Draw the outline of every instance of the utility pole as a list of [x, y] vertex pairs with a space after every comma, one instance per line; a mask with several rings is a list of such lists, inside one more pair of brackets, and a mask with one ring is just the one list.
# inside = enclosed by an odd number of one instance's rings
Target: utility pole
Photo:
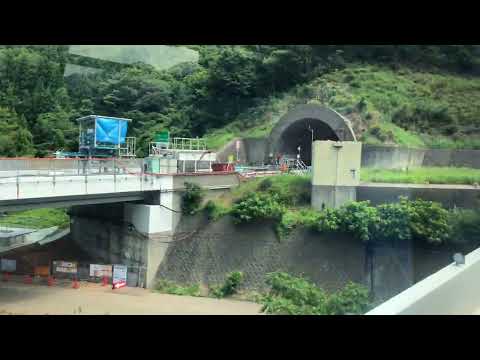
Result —
[[311, 127], [309, 123], [308, 128], [308, 129], [311, 133], [311, 139], [313, 145], [314, 139], [314, 131]]

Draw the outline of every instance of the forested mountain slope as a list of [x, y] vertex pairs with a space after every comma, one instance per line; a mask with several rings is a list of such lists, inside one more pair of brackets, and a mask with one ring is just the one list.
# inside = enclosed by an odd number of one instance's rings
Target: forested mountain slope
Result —
[[[106, 68], [101, 73], [63, 75], [70, 56], [68, 46], [0, 46], [0, 156], [43, 155], [60, 148], [76, 150], [77, 130], [73, 120], [83, 115], [96, 114], [133, 118], [130, 136], [137, 136], [138, 149], [144, 149], [156, 130], [167, 128], [176, 136], [207, 136], [212, 146], [217, 147], [237, 135], [263, 136], [286, 110], [298, 103], [317, 102], [333, 107], [351, 119], [364, 141], [372, 143], [386, 143], [413, 146], [476, 147], [480, 123], [478, 100], [480, 94], [479, 47], [474, 45], [358, 45], [354, 46], [338, 45], [224, 45], [214, 46], [190, 45], [189, 48], [198, 52], [198, 61], [185, 62], [163, 70], [151, 65], [139, 63]], [[169, 64], [156, 58], [157, 63]]]

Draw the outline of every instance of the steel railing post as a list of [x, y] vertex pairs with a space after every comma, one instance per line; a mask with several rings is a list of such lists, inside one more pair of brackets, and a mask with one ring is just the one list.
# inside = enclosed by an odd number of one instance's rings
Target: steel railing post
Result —
[[16, 170], [17, 170], [16, 173], [16, 186], [17, 194], [17, 198], [18, 200], [20, 191], [19, 187], [20, 185], [19, 182], [19, 166], [17, 161]]
[[143, 191], [144, 172], [145, 163], [145, 159], [142, 159], [141, 162], [141, 168], [140, 185], [140, 190]]
[[85, 193], [88, 193], [88, 173], [89, 161], [90, 160], [86, 159], [84, 161], [84, 167], [83, 165], [84, 173], [84, 177], [85, 189]]
[[113, 169], [114, 181], [114, 192], [116, 192], [116, 167], [115, 156], [112, 161], [113, 165]]
[[56, 170], [55, 159], [51, 159], [53, 166], [53, 186], [55, 189], [56, 179]]

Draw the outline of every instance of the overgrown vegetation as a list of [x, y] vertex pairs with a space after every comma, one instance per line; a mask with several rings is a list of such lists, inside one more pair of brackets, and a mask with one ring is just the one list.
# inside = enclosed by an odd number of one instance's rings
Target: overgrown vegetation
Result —
[[361, 180], [367, 182], [401, 183], [430, 184], [464, 184], [469, 185], [480, 184], [480, 170], [471, 168], [430, 167], [422, 167], [420, 168], [414, 168], [406, 170], [363, 168], [361, 170]]
[[182, 212], [187, 215], [194, 215], [200, 208], [204, 197], [204, 193], [201, 187], [196, 184], [192, 183], [184, 182], [185, 190], [182, 196]]
[[285, 211], [281, 219], [275, 228], [280, 239], [287, 237], [294, 229], [299, 227], [303, 227], [311, 229], [315, 229], [321, 217], [321, 213], [310, 208], [302, 208], [298, 209], [289, 209]]
[[207, 213], [208, 218], [213, 221], [215, 221], [228, 214], [229, 214], [230, 210], [226, 207], [222, 205], [210, 200], [205, 206], [205, 210]]
[[317, 228], [318, 232], [337, 232], [349, 233], [365, 242], [376, 240], [381, 241], [407, 240], [411, 239], [428, 243], [441, 244], [449, 240], [452, 234], [449, 222], [449, 212], [439, 204], [431, 201], [418, 200], [410, 201], [405, 198], [401, 198], [399, 203], [389, 204], [383, 204], [376, 207], [370, 206], [369, 201], [351, 203], [343, 206], [338, 209], [327, 209], [322, 212]]
[[[303, 278], [294, 276], [281, 272], [267, 274], [265, 281], [270, 290], [266, 293], [247, 292], [248, 299], [263, 305], [261, 311], [268, 314], [291, 315], [330, 315], [363, 314], [369, 309], [370, 303], [369, 292], [364, 286], [350, 282], [343, 288], [336, 292], [329, 293]], [[224, 284], [209, 286], [209, 295], [220, 299], [239, 295], [239, 289], [244, 279], [244, 274], [238, 271], [227, 274]], [[199, 284], [189, 285], [180, 285], [167, 280], [159, 280], [155, 287], [155, 291], [168, 294], [186, 296], [202, 296]]]
[[[425, 132], [443, 136], [449, 141], [442, 141], [442, 146], [467, 146], [480, 143], [467, 140], [478, 134], [479, 109], [476, 105], [480, 96], [478, 74], [478, 45], [233, 45], [193, 45], [188, 47], [198, 52], [198, 61], [185, 62], [163, 70], [141, 63], [128, 65], [103, 62], [94, 66], [105, 66], [102, 72], [64, 76], [66, 64], [73, 59], [68, 45], [2, 45], [0, 49], [0, 120], [5, 113], [0, 149], [0, 156], [45, 155], [57, 149], [76, 150], [78, 135], [74, 119], [88, 114], [103, 114], [134, 119], [128, 135], [137, 137], [138, 156], [143, 156], [149, 142], [158, 130], [168, 128], [174, 136], [208, 136], [209, 144], [216, 148], [236, 136], [264, 136], [283, 113], [297, 104], [315, 101], [332, 107], [352, 118], [359, 129], [365, 129], [366, 140], [419, 145], [418, 140], [429, 147], [429, 140], [423, 136]], [[155, 59], [156, 63], [166, 63], [161, 59]]]
[[60, 228], [64, 228], [68, 227], [70, 223], [70, 219], [65, 209], [44, 208], [40, 209], [29, 210], [9, 213], [4, 216], [0, 216], [0, 226], [19, 227], [35, 229], [47, 228], [57, 226]]
[[222, 285], [214, 286], [210, 287], [210, 292], [214, 297], [221, 298], [228, 297], [233, 295], [237, 293], [239, 288], [242, 283], [244, 278], [244, 273], [237, 271], [227, 274], [225, 281]]
[[450, 212], [449, 222], [452, 228], [452, 234], [451, 241], [456, 244], [480, 244], [480, 212], [479, 208], [474, 210], [460, 209], [456, 209]]
[[234, 217], [234, 222], [238, 224], [267, 220], [271, 220], [276, 221], [280, 220], [285, 210], [284, 206], [279, 201], [279, 197], [277, 194], [255, 193], [250, 193], [238, 201], [234, 204], [230, 213]]
[[[294, 86], [287, 92], [269, 97], [256, 106], [239, 115], [237, 119], [224, 128], [210, 131], [209, 138], [216, 139], [217, 147], [236, 136], [261, 137], [267, 136], [275, 124], [286, 111], [299, 104], [316, 103], [332, 107], [350, 119], [358, 136], [364, 143], [381, 145], [388, 144], [416, 148], [480, 148], [480, 125], [478, 121], [480, 110], [469, 100], [480, 98], [480, 82], [477, 77], [466, 76], [430, 69], [399, 65], [398, 69], [378, 64], [348, 63], [340, 70], [326, 73], [312, 81]], [[223, 134], [232, 134], [227, 139]]]
[[161, 280], [156, 283], [155, 290], [162, 293], [175, 295], [192, 296], [196, 297], [201, 295], [200, 292], [200, 288], [198, 284], [188, 285], [190, 286], [182, 286], [170, 281], [166, 280]]
[[352, 283], [347, 284], [345, 288], [335, 293], [329, 294], [304, 278], [292, 276], [286, 273], [278, 272], [267, 274], [267, 284], [271, 287], [270, 293], [263, 297], [262, 302], [263, 306], [262, 311], [269, 314], [288, 315], [334, 315], [357, 314], [364, 314], [368, 309], [370, 303], [368, 290], [364, 287], [360, 285]]
[[[236, 190], [235, 199], [231, 207], [213, 201], [206, 206], [211, 218], [215, 220], [227, 214], [231, 215], [237, 224], [268, 220], [273, 222], [280, 239], [288, 236], [295, 228], [302, 227], [321, 233], [331, 233], [338, 232], [350, 234], [363, 242], [376, 241], [412, 240], [432, 244], [443, 244], [454, 241], [458, 234], [453, 229], [454, 219], [451, 215], [451, 211], [446, 210], [439, 203], [421, 200], [409, 200], [405, 198], [401, 198], [398, 203], [371, 206], [369, 201], [349, 203], [337, 209], [328, 208], [323, 211], [316, 211], [310, 208], [305, 201], [307, 197], [297, 189], [302, 189], [305, 184], [309, 184], [309, 179], [287, 175], [282, 175], [243, 185]], [[248, 190], [241, 189], [244, 185]], [[466, 215], [472, 219], [472, 215]], [[462, 221], [457, 219], [457, 223]]]

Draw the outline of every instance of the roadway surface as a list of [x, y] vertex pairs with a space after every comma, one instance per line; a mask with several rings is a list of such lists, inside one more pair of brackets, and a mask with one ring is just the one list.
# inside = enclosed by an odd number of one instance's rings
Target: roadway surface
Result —
[[30, 285], [13, 282], [0, 282], [0, 314], [27, 315], [152, 315], [259, 315], [261, 306], [255, 303], [240, 301], [159, 294], [148, 290], [137, 288], [124, 288], [116, 290], [96, 284], [88, 283], [81, 283], [80, 289], [74, 289], [67, 285], [51, 287], [43, 285]]

